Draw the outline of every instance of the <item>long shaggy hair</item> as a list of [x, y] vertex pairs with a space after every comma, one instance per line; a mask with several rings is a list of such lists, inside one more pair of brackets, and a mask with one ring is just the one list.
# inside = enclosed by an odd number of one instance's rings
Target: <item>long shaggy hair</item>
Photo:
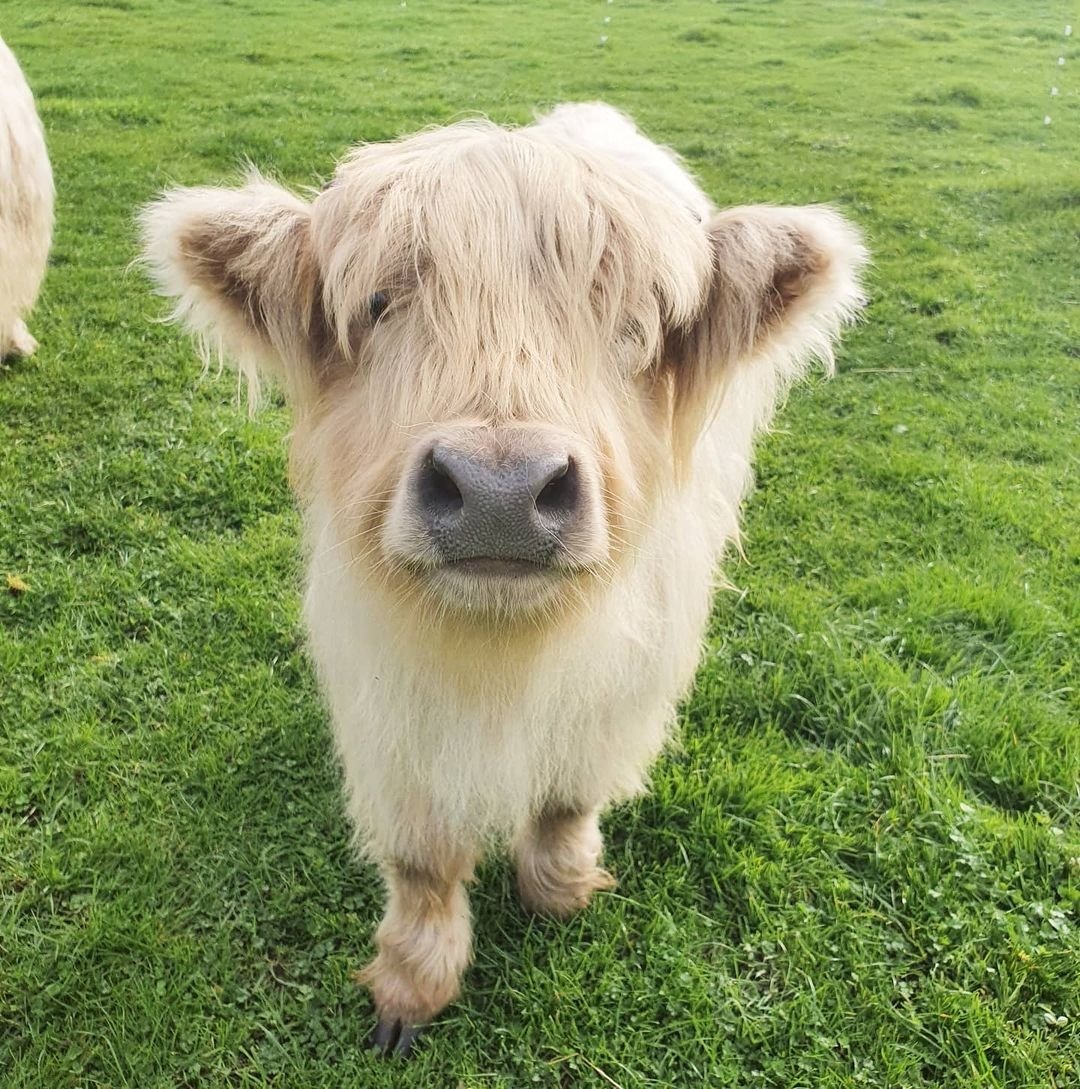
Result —
[[52, 176], [42, 128], [35, 109], [33, 97], [14, 55], [0, 38], [0, 359], [12, 354], [29, 356], [37, 346], [23, 320], [35, 303], [45, 271], [52, 233], [54, 192]]
[[[256, 391], [260, 375], [281, 382], [294, 409], [293, 477], [305, 514], [309, 561], [305, 613], [313, 656], [329, 702], [359, 841], [384, 868], [392, 895], [369, 978], [383, 1021], [422, 1022], [452, 996], [468, 955], [468, 920], [459, 886], [478, 850], [495, 837], [514, 843], [526, 903], [562, 914], [609, 880], [600, 868], [596, 814], [611, 800], [638, 791], [695, 671], [719, 559], [736, 536], [755, 434], [767, 425], [784, 392], [815, 358], [830, 365], [833, 339], [863, 302], [856, 276], [866, 257], [855, 229], [829, 208], [744, 207], [717, 213], [674, 154], [648, 141], [624, 115], [595, 104], [562, 106], [531, 126], [510, 130], [476, 120], [353, 151], [310, 204], [253, 173], [240, 189], [173, 190], [143, 213], [145, 251], [157, 283], [208, 350], [235, 359]], [[442, 563], [417, 514], [413, 480], [438, 442], [480, 457], [558, 448], [574, 463], [581, 513], [550, 568], [527, 579], [491, 577]]]

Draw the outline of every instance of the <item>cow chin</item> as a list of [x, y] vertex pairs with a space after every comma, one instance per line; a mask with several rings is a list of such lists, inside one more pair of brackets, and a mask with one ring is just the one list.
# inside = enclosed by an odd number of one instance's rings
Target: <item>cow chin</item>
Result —
[[420, 628], [425, 621], [461, 625], [491, 625], [508, 628], [520, 625], [538, 629], [586, 609], [592, 595], [607, 583], [606, 573], [611, 561], [605, 554], [600, 540], [594, 543], [587, 562], [574, 557], [567, 549], [540, 561], [493, 556], [446, 557], [425, 543], [418, 547], [414, 537], [407, 546], [398, 528], [391, 522], [384, 530], [377, 567], [385, 573], [384, 584], [404, 602], [411, 602], [421, 614]]

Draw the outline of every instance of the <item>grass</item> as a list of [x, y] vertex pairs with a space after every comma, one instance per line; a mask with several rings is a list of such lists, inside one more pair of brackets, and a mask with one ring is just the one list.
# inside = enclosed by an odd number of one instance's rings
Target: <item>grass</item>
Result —
[[[994, 2], [551, 3], [137, 0], [5, 0], [2, 29], [35, 86], [59, 182], [59, 223], [49, 279], [33, 324], [40, 355], [0, 370], [0, 573], [20, 576], [30, 589], [0, 593], [0, 1067], [6, 1087], [493, 1086], [1059, 1087], [1080, 1085], [1080, 735], [1076, 681], [1078, 606], [1078, 91], [1061, 5]], [[698, 685], [683, 711], [682, 745], [657, 767], [652, 794], [608, 816], [609, 859], [621, 886], [567, 926], [534, 921], [517, 908], [505, 862], [487, 864], [476, 887], [477, 957], [465, 991], [409, 1066], [377, 1061], [361, 1048], [372, 1010], [349, 976], [368, 956], [381, 895], [374, 873], [351, 858], [325, 720], [298, 631], [297, 517], [286, 490], [281, 407], [247, 420], [228, 381], [201, 380], [193, 355], [133, 271], [133, 210], [164, 184], [227, 181], [246, 157], [296, 185], [316, 183], [351, 141], [384, 138], [477, 111], [511, 122], [554, 100], [599, 97], [623, 107], [685, 155], [718, 202], [832, 200], [866, 227], [876, 259], [868, 318], [846, 342], [836, 380], [796, 394], [760, 455], [760, 485], [747, 513], [749, 561], [730, 570], [743, 591], [720, 596]]]

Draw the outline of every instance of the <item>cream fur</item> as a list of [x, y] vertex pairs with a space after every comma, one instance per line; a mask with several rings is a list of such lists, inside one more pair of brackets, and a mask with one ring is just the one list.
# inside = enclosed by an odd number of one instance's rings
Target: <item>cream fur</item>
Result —
[[24, 320], [35, 302], [45, 273], [52, 232], [54, 188], [43, 130], [35, 109], [33, 97], [15, 57], [0, 38], [0, 359], [10, 354], [31, 355], [37, 343], [27, 330]]
[[[755, 434], [768, 425], [779, 398], [815, 358], [830, 362], [833, 339], [862, 303], [857, 275], [866, 257], [854, 228], [829, 209], [752, 207], [717, 213], [674, 154], [646, 140], [627, 117], [601, 104], [566, 105], [522, 130], [469, 122], [354, 151], [311, 205], [254, 176], [241, 190], [176, 190], [148, 209], [143, 220], [147, 260], [180, 318], [256, 377], [260, 371], [283, 381], [297, 416], [292, 455], [310, 554], [304, 610], [312, 653], [330, 708], [359, 842], [376, 860], [430, 874], [447, 854], [469, 856], [494, 839], [516, 842], [525, 899], [558, 914], [604, 884], [595, 814], [614, 799], [634, 794], [668, 735], [676, 704], [693, 679], [720, 559], [737, 534]], [[574, 437], [598, 513], [582, 566], [531, 597], [499, 596], [478, 583], [446, 594], [425, 567], [409, 566], [404, 471], [442, 429], [465, 427], [494, 433], [523, 424]], [[424, 893], [397, 884], [383, 934], [411, 933], [407, 919], [423, 919], [424, 963], [441, 964], [421, 1002], [415, 972], [395, 977], [387, 953], [369, 971], [383, 1017], [430, 1016], [449, 993], [445, 965], [463, 970], [468, 923], [454, 884], [448, 923], [416, 911], [445, 878], [433, 876]], [[376, 291], [390, 306], [374, 324], [367, 310]], [[427, 946], [442, 932], [447, 943], [440, 961]]]

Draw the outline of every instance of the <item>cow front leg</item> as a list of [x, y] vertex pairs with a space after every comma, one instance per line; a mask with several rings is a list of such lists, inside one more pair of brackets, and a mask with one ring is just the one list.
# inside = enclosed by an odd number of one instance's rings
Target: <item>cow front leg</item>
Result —
[[388, 889], [387, 909], [376, 934], [377, 956], [357, 975], [358, 981], [371, 990], [379, 1019], [370, 1041], [374, 1049], [384, 1053], [408, 1054], [420, 1030], [458, 995], [463, 974], [471, 959], [471, 921], [465, 882], [471, 879], [474, 860], [472, 852], [450, 851], [440, 854], [433, 850], [424, 862], [388, 859], [380, 866]]
[[613, 888], [616, 880], [600, 864], [602, 848], [598, 809], [580, 810], [553, 807], [528, 823], [515, 845], [519, 895], [525, 907], [538, 913], [558, 917], [566, 917], [586, 906], [595, 892]]

